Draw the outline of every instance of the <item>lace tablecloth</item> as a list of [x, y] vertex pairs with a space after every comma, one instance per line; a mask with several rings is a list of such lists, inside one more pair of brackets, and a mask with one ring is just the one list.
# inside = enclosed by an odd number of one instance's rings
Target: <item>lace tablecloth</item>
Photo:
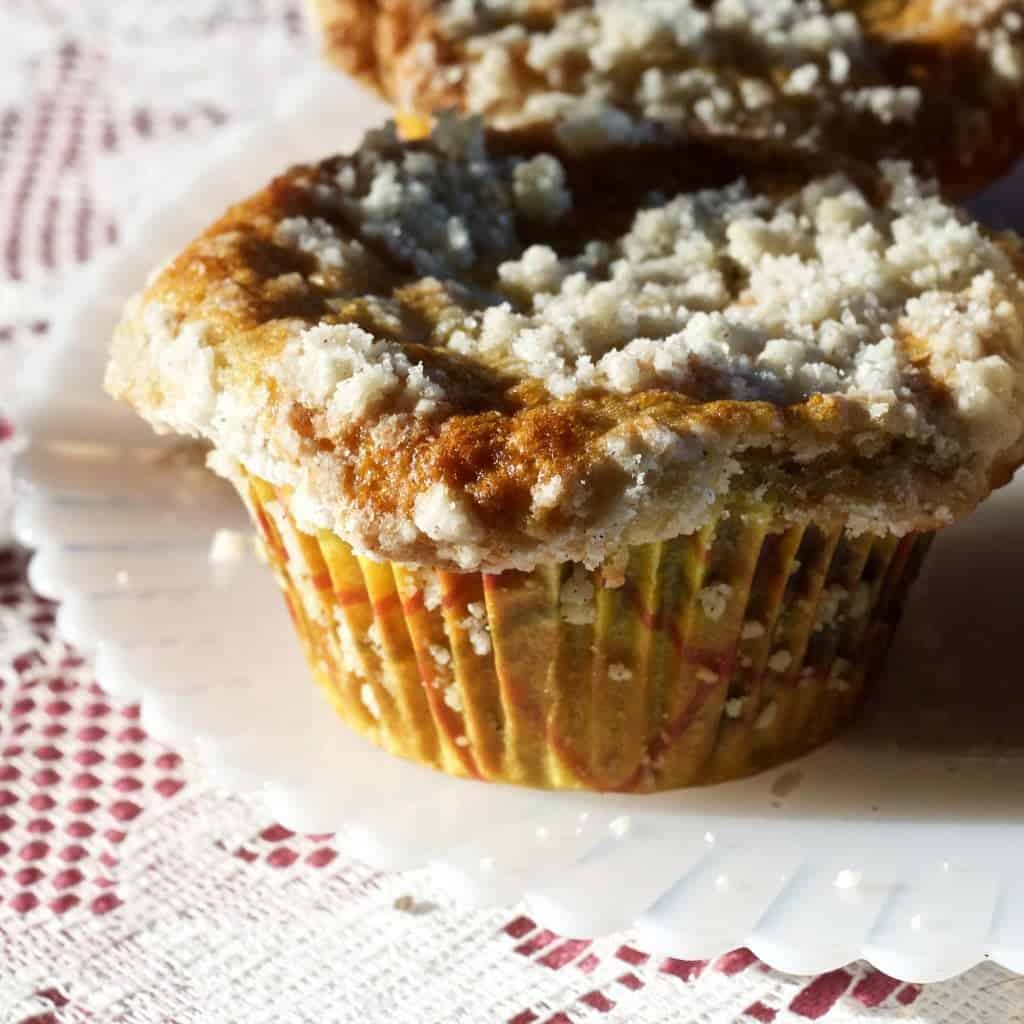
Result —
[[[219, 792], [140, 728], [137, 710], [108, 701], [88, 665], [54, 635], [54, 606], [34, 595], [25, 581], [26, 556], [4, 537], [5, 511], [0, 513], [0, 1024], [311, 1021], [408, 1022], [665, 1022], [916, 1021], [929, 1024], [995, 1024], [1024, 1019], [1024, 981], [987, 964], [958, 980], [925, 987], [897, 982], [861, 963], [815, 978], [785, 977], [741, 949], [710, 963], [650, 957], [623, 934], [590, 941], [555, 936], [515, 909], [461, 910], [438, 897], [423, 874], [385, 875], [346, 860], [327, 836], [298, 836], [269, 821], [257, 803]], [[18, 440], [2, 416], [4, 392], [24, 351], [47, 342], [48, 324], [71, 278], [114, 241], [141, 201], [169, 185], [224, 121], [258, 117], [270, 97], [315, 56], [299, 4], [284, 0], [0, 0], [0, 262], [0, 506], [8, 499], [7, 469]]]

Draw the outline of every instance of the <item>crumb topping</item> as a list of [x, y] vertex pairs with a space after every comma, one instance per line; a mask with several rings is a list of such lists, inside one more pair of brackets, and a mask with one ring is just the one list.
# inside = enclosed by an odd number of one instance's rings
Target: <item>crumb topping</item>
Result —
[[741, 631], [741, 638], [744, 640], [750, 640], [757, 639], [765, 635], [765, 628], [761, 622], [756, 620], [748, 620], [743, 623]]
[[596, 587], [581, 565], [575, 565], [571, 575], [563, 582], [560, 592], [560, 606], [562, 618], [568, 623], [576, 625], [587, 625], [596, 621], [596, 609], [595, 605]]
[[895, 86], [879, 81], [865, 33], [854, 12], [836, 11], [819, 0], [774, 0], [768, 3], [721, 0], [708, 4], [689, 0], [600, 0], [562, 11], [555, 20], [529, 24], [530, 4], [483, 5], [472, 12], [462, 3], [447, 4], [441, 27], [462, 41], [466, 58], [466, 103], [468, 111], [485, 114], [499, 127], [510, 128], [540, 122], [557, 122], [556, 133], [572, 149], [601, 144], [607, 134], [619, 141], [647, 137], [652, 123], [670, 129], [692, 124], [718, 132], [753, 128], [767, 136], [790, 134], [797, 119], [800, 132], [815, 130], [799, 109], [812, 96], [823, 106], [869, 115], [885, 124], [912, 119], [923, 99], [915, 85]]
[[726, 700], [724, 706], [724, 712], [727, 717], [733, 719], [739, 719], [743, 717], [746, 699], [742, 697], [737, 697]]
[[[850, 179], [840, 174], [813, 181], [783, 200], [753, 193], [743, 181], [640, 208], [625, 234], [562, 257], [551, 244], [522, 245], [515, 216], [558, 221], [573, 205], [560, 161], [548, 154], [507, 164], [488, 159], [480, 129], [448, 118], [436, 136], [437, 153], [414, 150], [392, 160], [393, 136], [371, 139], [339, 175], [342, 208], [357, 222], [360, 237], [380, 242], [419, 273], [457, 281], [476, 265], [497, 267], [488, 304], [443, 325], [436, 345], [500, 372], [535, 380], [557, 399], [596, 389], [633, 394], [659, 386], [715, 398], [793, 404], [816, 394], [841, 394], [861, 404], [890, 430], [912, 436], [935, 430], [920, 396], [918, 354], [906, 339], [928, 338], [931, 366], [981, 434], [1003, 444], [998, 422], [1012, 396], [1013, 372], [1005, 357], [987, 353], [986, 337], [1012, 326], [1016, 311], [1005, 299], [1013, 269], [1003, 251], [899, 163], [883, 166], [891, 203], [878, 210]], [[345, 323], [310, 328], [291, 340], [271, 372], [309, 407], [324, 409], [331, 429], [380, 405], [427, 415], [446, 407], [444, 379], [431, 378], [400, 343]], [[416, 503], [416, 524], [436, 540], [472, 535], [475, 528], [460, 499], [437, 484]], [[344, 243], [326, 236], [322, 221], [303, 232], [289, 219], [277, 237], [326, 263], [338, 259]], [[554, 477], [538, 485], [535, 502], [550, 502], [562, 483]], [[652, 431], [647, 448], [678, 448], [680, 439]], [[208, 405], [207, 388], [190, 391], [191, 400]], [[195, 344], [195, 328], [180, 344]]]
[[475, 654], [482, 657], [490, 654], [492, 646], [489, 626], [484, 605], [480, 602], [470, 602], [467, 606], [468, 615], [459, 623], [460, 628], [466, 631], [472, 648]]
[[[107, 385], [135, 403], [158, 427], [208, 438], [227, 460], [292, 491], [292, 513], [307, 529], [332, 528], [362, 553], [461, 568], [529, 567], [541, 560], [575, 560], [594, 568], [625, 545], [697, 530], [727, 499], [747, 497], [796, 517], [833, 502], [855, 529], [912, 529], [944, 522], [970, 507], [1015, 466], [1024, 447], [1024, 298], [1015, 243], [990, 237], [899, 163], [884, 164], [878, 180], [753, 163], [711, 169], [699, 145], [610, 164], [490, 142], [477, 124], [446, 117], [428, 141], [402, 144], [391, 128], [372, 133], [355, 155], [295, 170], [209, 230], [130, 307], [118, 335]], [[582, 623], [593, 613], [586, 575], [563, 583], [563, 615]], [[711, 585], [699, 597], [706, 615], [721, 615], [730, 595]], [[478, 654], [491, 642], [471, 612], [467, 622]]]
[[697, 594], [698, 601], [706, 617], [712, 621], [719, 621], [727, 609], [732, 592], [732, 586], [725, 583], [715, 583], [703, 587]]

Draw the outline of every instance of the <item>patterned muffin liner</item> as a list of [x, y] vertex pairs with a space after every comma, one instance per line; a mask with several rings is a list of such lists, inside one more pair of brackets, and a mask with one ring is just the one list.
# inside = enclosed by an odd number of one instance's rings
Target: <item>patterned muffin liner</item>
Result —
[[764, 513], [723, 514], [695, 535], [630, 548], [616, 561], [592, 573], [572, 564], [542, 566], [531, 572], [456, 573], [362, 559], [332, 533], [305, 534], [291, 521], [286, 494], [251, 476], [239, 481], [316, 677], [344, 721], [387, 750], [452, 774], [539, 787], [648, 792], [740, 777], [805, 752], [832, 737], [852, 717], [880, 668], [907, 591], [931, 542], [931, 535], [851, 537], [841, 521], [774, 529]]

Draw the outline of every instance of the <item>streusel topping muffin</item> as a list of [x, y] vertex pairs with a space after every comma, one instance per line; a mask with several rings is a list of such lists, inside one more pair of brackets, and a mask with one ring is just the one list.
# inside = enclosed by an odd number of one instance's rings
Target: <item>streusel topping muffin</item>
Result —
[[356, 153], [292, 169], [231, 210], [166, 266], [129, 307], [116, 335], [106, 384], [157, 427], [209, 441], [212, 466], [233, 481], [251, 510], [315, 674], [344, 720], [393, 752], [457, 774], [541, 786], [648, 791], [737, 776], [815, 746], [850, 718], [877, 672], [908, 588], [936, 529], [969, 512], [1024, 459], [1024, 292], [1020, 243], [978, 227], [902, 164], [837, 164], [814, 153], [690, 140], [568, 155], [535, 136], [484, 132], [476, 122], [442, 118], [431, 138], [403, 143], [391, 126], [370, 134]]
[[430, 114], [446, 107], [481, 115], [495, 128], [549, 130], [553, 141], [574, 154], [595, 146], [697, 135], [724, 136], [806, 145], [868, 159], [909, 158], [923, 175], [938, 176], [947, 192], [965, 195], [999, 176], [1024, 149], [1024, 6], [1017, 0], [957, 2], [950, 0], [471, 0], [311, 0], [329, 58], [391, 99], [401, 112]]

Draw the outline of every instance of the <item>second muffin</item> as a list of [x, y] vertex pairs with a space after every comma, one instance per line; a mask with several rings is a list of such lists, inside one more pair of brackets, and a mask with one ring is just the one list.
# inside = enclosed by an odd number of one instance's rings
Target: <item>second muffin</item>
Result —
[[946, 195], [969, 196], [1006, 172], [1024, 151], [1024, 4], [1019, 0], [387, 0], [309, 0], [327, 57], [390, 99], [410, 127], [447, 108], [481, 116], [491, 128], [545, 132], [553, 146], [573, 154], [597, 148], [697, 136], [785, 144], [868, 160], [908, 159], [922, 175], [937, 177]]

